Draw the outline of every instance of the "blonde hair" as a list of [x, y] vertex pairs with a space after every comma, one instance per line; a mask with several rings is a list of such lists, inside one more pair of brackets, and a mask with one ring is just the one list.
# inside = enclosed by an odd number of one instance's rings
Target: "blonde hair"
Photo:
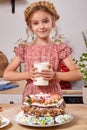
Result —
[[32, 14], [37, 11], [40, 10], [42, 10], [49, 13], [55, 21], [59, 19], [59, 17], [60, 17], [55, 8], [53, 4], [54, 3], [51, 3], [47, 1], [38, 1], [40, 2], [35, 2], [31, 4], [26, 8], [24, 12], [25, 20], [28, 26], [31, 27], [31, 20], [30, 19]]

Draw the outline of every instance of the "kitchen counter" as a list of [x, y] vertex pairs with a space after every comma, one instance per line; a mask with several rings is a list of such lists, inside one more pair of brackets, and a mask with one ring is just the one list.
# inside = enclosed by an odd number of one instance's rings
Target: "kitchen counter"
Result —
[[[11, 102], [15, 103], [19, 103], [19, 105], [22, 101], [22, 95], [26, 82], [24, 79], [23, 81], [19, 81], [15, 82], [12, 83], [16, 83], [20, 86], [15, 88], [14, 88], [2, 91], [0, 91], [0, 103], [6, 103], [6, 104]], [[79, 96], [78, 97], [80, 96], [81, 98], [82, 94], [82, 90], [62, 90], [63, 96], [67, 97], [70, 96], [70, 97], [73, 96], [77, 96], [75, 97]], [[74, 99], [76, 98], [72, 99], [73, 101], [77, 100], [77, 101], [80, 99]], [[69, 102], [71, 102], [71, 97], [70, 100]]]
[[19, 85], [19, 87], [14, 88], [6, 90], [0, 91], [0, 94], [3, 94], [1, 93], [6, 94], [22, 94], [23, 92], [24, 87], [26, 83], [26, 81], [24, 80], [22, 81], [12, 82], [10, 83], [15, 83]]
[[30, 127], [21, 125], [16, 122], [15, 122], [14, 118], [16, 114], [20, 112], [21, 108], [21, 105], [17, 104], [2, 104], [4, 105], [0, 105], [1, 106], [3, 107], [3, 111], [1, 112], [0, 113], [2, 115], [10, 120], [10, 124], [7, 126], [1, 129], [6, 130], [17, 130], [15, 129], [20, 130], [26, 130], [24, 129], [29, 130], [41, 130], [41, 129], [45, 130], [49, 129], [47, 130], [87, 130], [87, 105], [81, 104], [67, 104], [66, 107], [66, 112], [69, 112], [74, 118], [71, 122], [63, 125], [52, 127], [44, 128]]
[[[24, 87], [26, 83], [25, 79], [24, 81], [12, 82], [10, 83], [16, 83], [20, 86], [18, 87], [6, 90], [0, 91], [0, 102], [1, 104], [4, 103], [2, 104], [7, 103], [5, 104], [10, 103], [19, 103], [19, 105], [22, 101], [22, 95]], [[3, 99], [3, 100], [2, 101], [2, 99]]]
[[[1, 93], [6, 94], [22, 94], [24, 89], [24, 87], [26, 83], [25, 79], [24, 81], [18, 81], [15, 83], [19, 84], [19, 87], [13, 88], [14, 89], [9, 89], [4, 91], [0, 91], [0, 94], [3, 94]], [[62, 90], [63, 94], [72, 94], [70, 95], [74, 94], [77, 94], [78, 95], [82, 94], [82, 90]]]

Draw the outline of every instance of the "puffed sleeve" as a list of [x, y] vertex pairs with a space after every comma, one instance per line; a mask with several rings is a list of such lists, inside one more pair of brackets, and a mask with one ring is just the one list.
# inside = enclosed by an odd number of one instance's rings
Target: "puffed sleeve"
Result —
[[63, 60], [65, 58], [72, 53], [72, 48], [68, 45], [65, 43], [61, 43], [59, 46], [59, 59]]
[[20, 44], [19, 43], [17, 47], [14, 47], [14, 51], [15, 55], [19, 57], [22, 63], [23, 61], [24, 63], [25, 57], [25, 45], [21, 43]]

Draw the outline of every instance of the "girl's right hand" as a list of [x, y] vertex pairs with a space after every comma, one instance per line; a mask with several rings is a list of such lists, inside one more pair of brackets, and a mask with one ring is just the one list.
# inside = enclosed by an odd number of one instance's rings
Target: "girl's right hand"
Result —
[[35, 67], [31, 67], [30, 70], [30, 79], [34, 81], [36, 80], [34, 79], [40, 76], [40, 75], [37, 68]]

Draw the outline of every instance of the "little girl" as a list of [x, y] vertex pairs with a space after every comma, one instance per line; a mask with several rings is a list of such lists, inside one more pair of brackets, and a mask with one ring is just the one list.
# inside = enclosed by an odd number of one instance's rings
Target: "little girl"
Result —
[[[56, 21], [59, 19], [59, 15], [56, 10], [53, 4], [53, 3], [48, 2], [44, 1], [38, 1], [40, 2], [35, 2], [31, 4], [26, 8], [24, 13], [25, 17], [25, 20], [28, 27], [32, 32], [35, 36], [35, 37], [34, 41], [30, 43], [25, 45], [26, 44], [21, 43], [16, 47], [14, 48], [15, 56], [11, 63], [8, 66], [4, 72], [3, 77], [6, 80], [15, 81], [22, 80], [26, 80], [27, 82], [26, 86], [25, 86], [23, 94], [23, 98], [29, 94], [34, 94], [42, 92], [45, 93], [56, 93], [62, 96], [61, 89], [59, 83], [60, 80], [67, 81], [73, 81], [80, 80], [82, 77], [80, 72], [76, 64], [75, 65], [70, 55], [71, 53], [71, 49], [68, 45], [63, 42], [61, 44], [57, 44], [50, 38], [50, 34], [52, 30], [56, 25]], [[52, 68], [48, 70], [42, 70], [40, 74], [37, 70], [38, 69], [34, 67], [34, 62], [36, 57], [38, 57], [40, 63], [41, 61], [42, 63], [44, 57], [48, 59], [50, 64], [48, 68]], [[35, 86], [33, 83], [34, 79], [40, 76], [44, 78], [42, 79], [49, 81], [49, 85], [47, 86]], [[69, 70], [68, 72], [59, 72], [59, 67], [61, 63], [62, 62], [66, 65]], [[20, 65], [22, 62], [25, 63], [25, 71], [23, 72], [17, 72], [16, 70]]]

